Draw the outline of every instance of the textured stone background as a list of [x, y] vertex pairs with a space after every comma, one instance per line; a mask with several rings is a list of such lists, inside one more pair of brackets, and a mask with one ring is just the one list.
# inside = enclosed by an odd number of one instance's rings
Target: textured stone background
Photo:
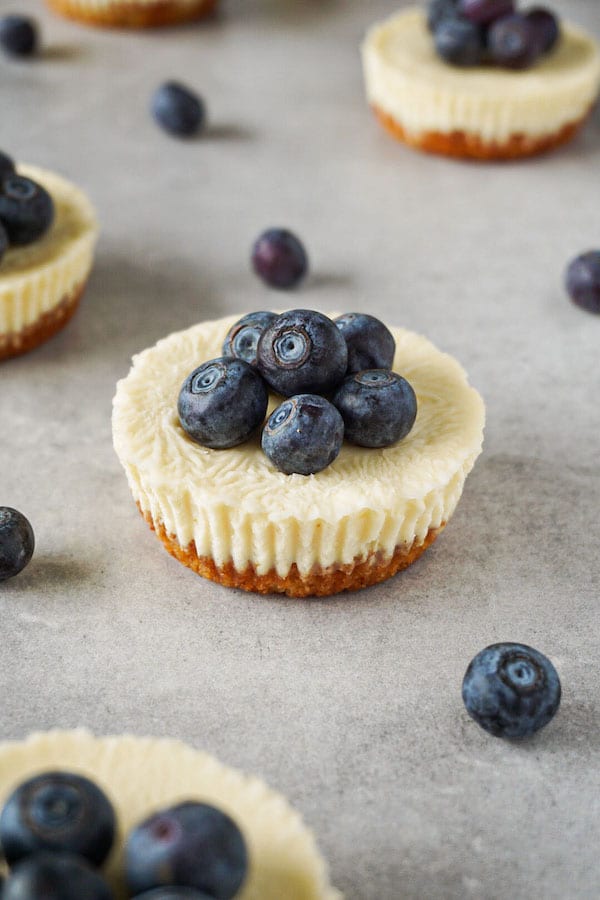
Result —
[[[0, 59], [1, 145], [20, 159], [54, 168], [87, 188], [104, 224], [95, 270], [83, 307], [68, 329], [44, 348], [0, 367], [0, 501], [26, 511], [37, 531], [37, 554], [25, 574], [0, 586], [2, 733], [11, 738], [54, 726], [179, 736], [265, 778], [299, 806], [331, 864], [334, 882], [353, 900], [464, 898], [594, 898], [600, 895], [600, 787], [598, 477], [600, 320], [571, 307], [561, 287], [564, 265], [577, 252], [599, 245], [600, 117], [570, 146], [542, 160], [481, 167], [417, 155], [384, 135], [365, 108], [357, 47], [367, 24], [396, 8], [387, 0], [224, 0], [222, 15], [206, 25], [151, 34], [107, 33], [59, 20], [30, 0], [11, 4], [40, 16], [48, 52], [31, 65]], [[486, 445], [451, 524], [433, 548], [407, 573], [362, 594], [314, 603], [255, 598], [202, 581], [168, 557], [137, 514], [111, 445], [110, 408], [116, 380], [127, 372], [132, 353], [200, 319], [287, 302], [252, 277], [246, 260], [253, 237], [268, 224], [287, 224], [306, 239], [313, 275], [289, 303], [327, 309], [366, 309], [391, 322], [423, 332], [460, 359], [488, 404]], [[485, 644], [506, 639], [530, 642], [553, 658], [563, 680], [564, 704], [555, 721], [533, 740], [515, 746], [489, 738], [470, 721], [462, 707], [459, 684], [469, 659]], [[205, 95], [212, 125], [204, 138], [184, 144], [161, 134], [147, 115], [149, 94], [166, 77], [183, 78]], [[553, 5], [600, 35], [597, 0], [567, 0]]]

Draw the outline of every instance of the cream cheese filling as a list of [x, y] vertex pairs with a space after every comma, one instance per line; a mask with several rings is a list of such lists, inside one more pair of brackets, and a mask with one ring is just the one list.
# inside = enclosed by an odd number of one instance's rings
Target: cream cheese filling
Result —
[[562, 33], [558, 46], [527, 71], [512, 71], [491, 67], [459, 68], [446, 63], [437, 56], [423, 10], [411, 8], [373, 27], [367, 35], [362, 50], [367, 95], [369, 102], [391, 116], [410, 134], [417, 135], [435, 132], [446, 134], [458, 131], [476, 135], [490, 142], [504, 142], [518, 134], [534, 138], [547, 136], [583, 119], [594, 103], [600, 87], [600, 50], [593, 38], [567, 23], [561, 23]]
[[124, 837], [132, 827], [152, 812], [183, 800], [193, 799], [213, 804], [231, 816], [241, 829], [248, 846], [250, 861], [249, 875], [235, 900], [341, 900], [341, 894], [330, 885], [326, 865], [318, 850], [312, 834], [284, 797], [272, 790], [260, 780], [225, 766], [216, 759], [176, 740], [141, 738], [126, 736], [96, 738], [85, 730], [40, 732], [21, 742], [0, 743], [0, 806], [17, 785], [35, 774], [54, 769], [73, 771], [91, 778], [104, 790], [115, 807], [119, 829], [116, 845], [107, 864], [106, 873], [117, 892], [117, 900], [125, 900], [126, 894], [122, 878], [122, 853]]
[[55, 219], [48, 232], [37, 241], [25, 246], [9, 248], [0, 262], [0, 333], [17, 333], [40, 318], [85, 283], [91, 268], [98, 228], [95, 214], [89, 199], [79, 188], [52, 172], [26, 165], [17, 165], [17, 172], [38, 182], [51, 194], [55, 205]]
[[113, 410], [113, 435], [116, 452], [125, 469], [135, 501], [186, 548], [194, 540], [197, 554], [212, 558], [219, 567], [231, 562], [242, 573], [251, 563], [260, 576], [274, 569], [285, 578], [294, 562], [303, 576], [317, 568], [348, 566], [374, 555], [389, 560], [398, 546], [423, 542], [430, 528], [438, 528], [452, 515], [467, 476], [482, 448], [484, 404], [456, 360], [436, 349], [427, 339], [406, 330], [391, 328], [397, 343], [394, 369], [410, 381], [418, 397], [418, 415], [412, 431], [401, 443], [378, 451], [346, 444], [331, 466], [314, 476], [286, 475], [277, 471], [261, 451], [259, 437], [231, 450], [218, 451], [200, 447], [187, 436], [178, 422], [177, 401], [180, 387], [189, 372], [206, 360], [220, 356], [223, 339], [238, 316], [203, 323], [163, 339], [157, 345], [135, 356], [129, 375], [118, 383]]

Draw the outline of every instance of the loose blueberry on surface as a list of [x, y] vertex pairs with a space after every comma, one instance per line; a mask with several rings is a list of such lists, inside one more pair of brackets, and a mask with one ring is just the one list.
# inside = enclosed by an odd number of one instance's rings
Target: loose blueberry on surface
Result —
[[278, 470], [288, 474], [311, 475], [323, 470], [339, 455], [344, 435], [344, 425], [342, 417], [336, 408], [323, 397], [311, 394], [301, 394], [286, 400], [272, 412], [262, 432], [262, 449]]
[[156, 90], [151, 99], [151, 111], [155, 120], [164, 130], [173, 135], [181, 137], [189, 137], [198, 133], [204, 125], [206, 117], [205, 105], [202, 99], [188, 88], [178, 82], [166, 82]]
[[256, 311], [246, 315], [236, 322], [229, 331], [222, 346], [222, 356], [230, 356], [242, 359], [253, 366], [257, 364], [257, 351], [258, 341], [263, 331], [277, 317], [275, 313], [268, 311]]
[[1, 151], [0, 152], [0, 182], [7, 176], [15, 172], [15, 167], [14, 160], [9, 156]]
[[465, 19], [457, 18], [446, 18], [441, 20], [434, 32], [434, 43], [438, 55], [448, 63], [458, 66], [470, 67], [479, 65], [483, 61], [485, 53], [485, 45], [482, 31], [479, 26]]
[[376, 369], [359, 372], [348, 377], [333, 395], [332, 401], [341, 414], [344, 422], [345, 436], [351, 442], [364, 447], [378, 448], [390, 446], [406, 437], [413, 427], [417, 412], [417, 400], [413, 389], [408, 381], [396, 373], [386, 370]]
[[526, 645], [517, 643], [497, 643], [489, 646], [476, 655], [469, 665], [463, 680], [462, 691], [463, 702], [469, 715], [485, 730], [496, 737], [517, 738], [530, 736], [543, 727], [553, 718], [560, 704], [561, 688], [559, 677], [552, 663], [540, 652]]
[[83, 859], [67, 854], [43, 852], [29, 857], [19, 862], [12, 870], [2, 888], [2, 900], [114, 900], [114, 895], [104, 878]]
[[384, 369], [392, 367], [395, 351], [395, 339], [387, 327], [378, 319], [367, 314], [355, 313], [347, 313], [335, 319], [334, 322], [345, 338], [348, 349], [348, 358], [347, 375], [366, 369]]
[[35, 545], [34, 532], [27, 518], [20, 512], [10, 507], [0, 507], [0, 582], [16, 575], [23, 570], [31, 560]]
[[427, 24], [430, 31], [433, 32], [442, 20], [448, 18], [453, 18], [458, 15], [457, 8], [458, 0], [430, 0], [427, 11]]
[[540, 54], [540, 48], [535, 28], [531, 21], [524, 15], [518, 13], [495, 20], [490, 26], [487, 37], [489, 55], [492, 62], [501, 67], [517, 70], [525, 69], [533, 65]]
[[0, 814], [0, 840], [6, 860], [10, 864], [39, 851], [63, 852], [78, 855], [98, 867], [106, 859], [113, 843], [115, 831], [115, 813], [106, 795], [90, 779], [68, 772], [47, 772], [24, 782], [10, 795]]
[[592, 313], [600, 314], [600, 250], [593, 250], [580, 255], [570, 262], [565, 277], [565, 283], [569, 296], [576, 305]]
[[178, 411], [181, 426], [192, 439], [203, 446], [213, 449], [227, 449], [238, 445], [249, 439], [264, 421], [268, 404], [268, 388], [257, 370], [243, 360], [229, 357], [222, 357], [206, 362], [191, 373], [183, 384], [179, 394]]
[[510, 14], [514, 12], [515, 5], [514, 0], [459, 0], [458, 5], [458, 12], [467, 19], [472, 22], [479, 25], [487, 25], [499, 18]]
[[336, 387], [345, 376], [348, 359], [347, 345], [342, 333], [332, 320], [322, 314], [312, 310], [296, 309], [281, 314], [265, 329], [259, 341], [257, 358], [259, 370], [273, 390], [284, 396], [302, 393], [326, 393]]
[[16, 56], [29, 56], [35, 53], [37, 46], [37, 27], [35, 22], [30, 18], [18, 15], [7, 15], [0, 18], [0, 45], [6, 53]]
[[297, 285], [306, 274], [308, 267], [308, 258], [304, 247], [300, 240], [291, 232], [282, 228], [273, 228], [267, 230], [260, 235], [254, 244], [252, 249], [251, 260], [254, 271], [267, 285], [280, 289], [288, 289]]
[[28, 244], [40, 238], [49, 228], [54, 218], [54, 204], [52, 198], [44, 188], [31, 179], [13, 173], [4, 178], [0, 190], [0, 219], [8, 235], [11, 244], [20, 245]]
[[538, 45], [539, 51], [542, 54], [546, 53], [553, 49], [560, 37], [560, 28], [558, 18], [549, 10], [543, 7], [536, 7], [526, 11], [525, 16], [533, 27], [535, 34], [535, 39]]
[[136, 895], [131, 900], [213, 900], [215, 899], [202, 891], [197, 890], [193, 888], [177, 886], [159, 887]]
[[242, 834], [234, 821], [220, 810], [203, 803], [185, 802], [150, 816], [130, 832], [125, 845], [125, 871], [128, 888], [133, 894], [162, 886], [185, 886], [197, 888], [217, 900], [228, 900], [236, 895], [246, 877], [248, 865], [247, 849]]

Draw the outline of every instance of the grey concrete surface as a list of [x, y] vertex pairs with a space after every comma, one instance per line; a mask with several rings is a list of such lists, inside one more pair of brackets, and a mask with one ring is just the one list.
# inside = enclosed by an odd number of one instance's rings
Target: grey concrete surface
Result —
[[[268, 780], [291, 798], [315, 831], [336, 883], [353, 900], [592, 898], [600, 896], [599, 526], [600, 480], [598, 464], [600, 319], [571, 307], [562, 290], [562, 271], [572, 255], [599, 244], [600, 116], [572, 145], [543, 159], [507, 165], [472, 165], [418, 155], [384, 135], [364, 105], [358, 44], [368, 23], [396, 8], [387, 0], [223, 0], [222, 13], [204, 25], [150, 34], [97, 31], [55, 18], [32, 0], [2, 4], [40, 16], [46, 50], [42, 59], [26, 64], [0, 58], [1, 145], [20, 159], [57, 169], [89, 190], [104, 226], [93, 277], [80, 313], [63, 333], [41, 349], [0, 367], [0, 501], [28, 514], [38, 535], [35, 559], [21, 576], [0, 586], [2, 735], [13, 739], [52, 726], [180, 737]], [[450, 525], [434, 547], [405, 574], [359, 594], [314, 603], [258, 598], [204, 582], [170, 558], [139, 518], [111, 445], [110, 408], [116, 380], [127, 372], [131, 354], [202, 318], [288, 303], [325, 309], [362, 309], [424, 333], [460, 359], [487, 402], [486, 446]], [[460, 683], [469, 659], [486, 644], [503, 639], [529, 642], [551, 656], [563, 678], [563, 705], [553, 724], [531, 741], [510, 745], [486, 736], [461, 708]], [[312, 275], [291, 298], [267, 291], [248, 271], [248, 250], [259, 230], [274, 223], [297, 229], [311, 253]], [[147, 114], [149, 95], [158, 83], [173, 76], [187, 81], [206, 96], [212, 126], [203, 138], [184, 144], [161, 134]], [[553, 5], [600, 35], [597, 0], [563, 0]]]

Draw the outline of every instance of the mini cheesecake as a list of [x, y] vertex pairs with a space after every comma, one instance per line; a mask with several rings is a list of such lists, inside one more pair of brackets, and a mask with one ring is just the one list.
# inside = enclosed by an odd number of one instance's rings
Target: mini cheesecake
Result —
[[256, 778], [227, 767], [213, 757], [175, 740], [143, 738], [129, 736], [95, 737], [85, 730], [38, 732], [22, 742], [0, 742], [0, 809], [14, 788], [32, 776], [53, 770], [72, 771], [88, 777], [104, 791], [115, 808], [118, 825], [117, 845], [111, 853], [105, 871], [118, 900], [128, 897], [123, 880], [123, 842], [130, 829], [151, 814], [165, 807], [187, 800], [205, 802], [220, 809], [234, 819], [241, 831], [248, 848], [250, 863], [249, 873], [236, 900], [340, 900], [342, 896], [330, 883], [326, 864], [319, 852], [313, 835], [284, 797]]
[[567, 23], [561, 23], [561, 35], [555, 48], [527, 70], [514, 71], [493, 66], [461, 67], [450, 65], [437, 55], [423, 10], [410, 8], [373, 27], [367, 35], [362, 50], [367, 99], [382, 124], [397, 138], [418, 149], [457, 157], [485, 159], [507, 159], [533, 155], [548, 150], [571, 139], [589, 115], [597, 98], [600, 85], [600, 48], [593, 38]]
[[51, 227], [41, 238], [27, 245], [10, 247], [0, 261], [0, 360], [27, 352], [50, 338], [67, 323], [76, 310], [82, 295], [91, 269], [98, 228], [95, 213], [86, 195], [74, 185], [56, 174], [30, 166], [17, 165], [18, 174], [33, 179], [46, 189], [54, 201], [55, 215]]
[[48, 6], [58, 13], [86, 24], [111, 27], [148, 28], [181, 23], [198, 19], [208, 15], [216, 6], [218, 0], [46, 0]]
[[409, 381], [417, 395], [418, 411], [413, 429], [403, 441], [383, 449], [369, 449], [345, 443], [333, 464], [314, 475], [288, 475], [276, 470], [261, 449], [259, 436], [229, 450], [213, 450], [197, 445], [182, 429], [177, 412], [178, 393], [188, 374], [204, 361], [220, 356], [223, 341], [237, 316], [203, 323], [170, 336], [135, 357], [129, 375], [118, 383], [113, 410], [113, 442], [140, 512], [171, 554], [201, 575], [225, 585], [263, 593], [277, 592], [296, 597], [329, 595], [383, 581], [416, 560], [447, 524], [459, 500], [465, 479], [481, 450], [485, 410], [480, 395], [469, 385], [461, 365], [420, 336], [396, 327], [391, 330], [397, 344], [393, 369]]

